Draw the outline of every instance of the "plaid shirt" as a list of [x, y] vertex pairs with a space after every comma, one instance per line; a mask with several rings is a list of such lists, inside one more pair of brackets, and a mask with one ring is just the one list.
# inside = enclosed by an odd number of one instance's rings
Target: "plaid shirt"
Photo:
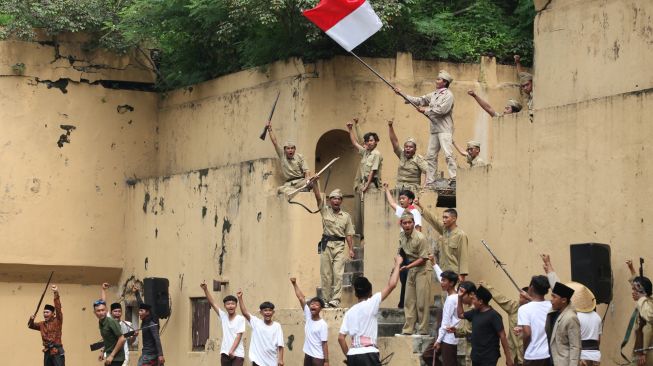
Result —
[[61, 306], [60, 298], [57, 292], [54, 298], [55, 314], [57, 315], [52, 317], [47, 321], [35, 322], [32, 320], [29, 321], [28, 328], [35, 330], [40, 331], [44, 347], [43, 352], [50, 351], [50, 354], [56, 354], [58, 351], [54, 348], [48, 347], [54, 345], [61, 345], [63, 317]]

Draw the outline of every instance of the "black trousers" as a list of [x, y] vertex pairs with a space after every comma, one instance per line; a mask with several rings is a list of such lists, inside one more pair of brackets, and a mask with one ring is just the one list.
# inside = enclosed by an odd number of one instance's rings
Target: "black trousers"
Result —
[[347, 355], [347, 366], [380, 366], [381, 364], [378, 352], [371, 352], [373, 353], [368, 353], [356, 355]]
[[44, 352], [44, 366], [65, 366], [65, 355], [60, 354], [54, 355], [50, 355], [48, 351]]
[[323, 366], [324, 364], [324, 359], [319, 359], [305, 354], [303, 366]]
[[[403, 271], [399, 274], [401, 286], [400, 293], [400, 298], [398, 306], [400, 309], [404, 308], [405, 289], [408, 276], [408, 270], [404, 271]], [[411, 263], [411, 261], [405, 258], [404, 258], [402, 262], [402, 266], [405, 266]]]

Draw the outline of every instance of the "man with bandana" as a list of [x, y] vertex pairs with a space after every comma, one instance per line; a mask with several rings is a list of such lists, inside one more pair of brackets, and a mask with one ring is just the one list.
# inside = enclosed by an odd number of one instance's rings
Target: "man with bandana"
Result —
[[57, 285], [52, 285], [51, 288], [54, 294], [54, 306], [46, 303], [43, 312], [44, 321], [36, 322], [34, 316], [30, 316], [28, 323], [28, 327], [41, 333], [44, 357], [44, 366], [65, 366], [65, 357], [62, 342], [62, 329], [63, 319], [62, 308]]
[[295, 143], [287, 140], [282, 147], [280, 147], [274, 134], [269, 120], [267, 125], [267, 127], [271, 141], [279, 158], [284, 181], [284, 184], [278, 188], [278, 193], [288, 194], [304, 184], [306, 180], [310, 177], [308, 166], [302, 154], [297, 153]]
[[[445, 70], [440, 70], [436, 79], [436, 90], [433, 92], [420, 97], [406, 96], [408, 100], [417, 106], [419, 111], [428, 117], [430, 121], [430, 135], [426, 158], [428, 166], [426, 178], [426, 185], [433, 188], [436, 178], [438, 153], [442, 149], [444, 152], [449, 174], [451, 185], [455, 187], [456, 174], [457, 168], [452, 145], [454, 126], [452, 115], [454, 104], [454, 94], [448, 89], [454, 78]], [[400, 89], [395, 88], [396, 93], [401, 93]]]

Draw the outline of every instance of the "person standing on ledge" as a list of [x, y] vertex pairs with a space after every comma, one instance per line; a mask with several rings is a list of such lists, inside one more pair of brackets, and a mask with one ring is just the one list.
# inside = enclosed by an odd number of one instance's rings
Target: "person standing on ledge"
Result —
[[54, 305], [46, 304], [43, 311], [44, 321], [39, 322], [35, 322], [35, 318], [32, 314], [28, 322], [28, 327], [33, 330], [39, 331], [42, 339], [44, 357], [43, 360], [44, 366], [65, 366], [65, 359], [64, 350], [62, 344], [62, 334], [63, 316], [61, 303], [58, 288], [55, 284], [50, 287], [54, 294]]
[[308, 166], [302, 154], [297, 153], [295, 143], [289, 141], [285, 142], [283, 147], [280, 147], [274, 134], [270, 121], [266, 124], [269, 133], [270, 139], [279, 158], [283, 177], [285, 181], [283, 185], [278, 188], [278, 193], [282, 193], [287, 194], [293, 191], [302, 185], [310, 176]]
[[515, 64], [516, 66], [519, 78], [521, 90], [527, 95], [527, 103], [529, 116], [532, 123], [533, 115], [533, 75], [527, 72], [523, 71], [523, 69], [520, 62], [521, 58], [519, 55], [514, 55]]
[[[448, 89], [454, 78], [446, 70], [440, 70], [435, 81], [436, 87], [435, 91], [420, 97], [406, 96], [409, 101], [418, 106], [418, 110], [429, 118], [430, 122], [430, 135], [426, 158], [428, 166], [426, 178], [426, 186], [433, 187], [435, 183], [437, 170], [437, 157], [440, 150], [444, 151], [446, 161], [451, 185], [455, 187], [456, 174], [457, 168], [452, 145], [454, 125], [452, 114], [454, 105], [454, 94]], [[394, 88], [397, 95], [402, 91], [398, 88]]]
[[389, 135], [395, 155], [399, 158], [399, 167], [398, 165], [396, 188], [398, 191], [407, 190], [417, 193], [426, 183], [426, 174], [428, 167], [426, 160], [420, 155], [416, 153], [417, 149], [417, 145], [415, 139], [409, 138], [403, 143], [403, 148], [399, 145], [399, 141], [393, 127], [393, 120], [388, 121]]
[[342, 281], [344, 270], [346, 254], [345, 249], [345, 241], [347, 246], [347, 252], [350, 259], [354, 259], [353, 240], [354, 228], [350, 215], [342, 210], [341, 207], [343, 196], [340, 189], [335, 189], [328, 195], [329, 205], [325, 204], [320, 191], [319, 182], [313, 185], [313, 190], [322, 219], [323, 230], [323, 234], [318, 247], [318, 252], [320, 255], [320, 271], [322, 295], [328, 305], [332, 307], [339, 307], [342, 293]]

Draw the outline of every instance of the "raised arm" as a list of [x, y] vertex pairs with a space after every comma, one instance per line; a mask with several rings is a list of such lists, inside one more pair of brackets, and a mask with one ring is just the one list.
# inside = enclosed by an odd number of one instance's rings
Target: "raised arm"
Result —
[[296, 278], [291, 276], [290, 281], [292, 285], [296, 296], [299, 301], [301, 307], [303, 310], [306, 304], [306, 300], [305, 296], [299, 287], [296, 282]]
[[110, 284], [106, 282], [105, 282], [101, 284], [100, 299], [106, 303], [107, 295], [106, 291], [110, 288]]
[[516, 314], [518, 310], [519, 306], [519, 302], [515, 300], [509, 298], [489, 284], [484, 281], [479, 281], [479, 284], [486, 288], [492, 294], [492, 298], [508, 315]]
[[516, 68], [516, 70], [518, 74], [524, 71], [520, 61], [521, 60], [520, 55], [513, 55], [514, 59]]
[[402, 150], [395, 132], [393, 126], [393, 120], [389, 120], [388, 122], [389, 134], [389, 138], [393, 147], [393, 150], [397, 157], [401, 157], [401, 150]]
[[208, 288], [207, 284], [203, 282], [200, 286], [204, 292], [206, 298], [209, 303], [215, 312], [219, 314], [219, 307], [218, 305], [209, 291]]
[[353, 146], [357, 148], [358, 151], [366, 149], [359, 143], [359, 142], [356, 135], [355, 135], [353, 127], [355, 121], [356, 123], [358, 119], [355, 119], [346, 123], [348, 124], [346, 124], [349, 134], [350, 140]]
[[324, 201], [321, 194], [320, 189], [319, 179], [318, 178], [313, 185], [313, 191], [316, 201], [316, 203], [319, 209], [323, 208]]
[[270, 139], [276, 152], [278, 153], [279, 149], [278, 143], [275, 135], [273, 131], [273, 129], [271, 125], [271, 121], [268, 121], [266, 125]]
[[392, 208], [394, 210], [396, 210], [397, 206], [396, 202], [392, 196], [387, 183], [383, 183], [383, 186], [385, 191], [386, 199], [387, 199], [389, 204]]
[[399, 269], [403, 260], [402, 256], [397, 255], [395, 258], [394, 266], [388, 283], [385, 288], [381, 291], [382, 301], [386, 299], [395, 288], [399, 279]]
[[247, 310], [243, 300], [243, 294], [242, 289], [239, 289], [237, 293], [238, 302], [239, 304], [242, 315], [246, 318], [247, 321], [250, 321], [251, 316], [249, 312]]
[[542, 254], [541, 257], [543, 261], [543, 267], [548, 279], [550, 287], [552, 288], [554, 287], [556, 282], [560, 282], [560, 280], [555, 271], [551, 263], [550, 256], [551, 255], [546, 254]]
[[427, 221], [435, 230], [441, 234], [443, 234], [444, 228], [443, 224], [441, 223], [433, 213], [427, 210], [421, 205], [420, 201], [417, 197], [413, 203], [416, 207], [418, 207], [422, 214], [423, 219]]
[[57, 318], [61, 324], [62, 322], [63, 324], [63, 316], [62, 309], [58, 287], [57, 285], [52, 285], [51, 288], [54, 294], [54, 305]]
[[492, 108], [490, 104], [479, 96], [472, 90], [468, 90], [468, 95], [472, 96], [480, 107], [485, 111], [492, 117], [494, 117], [498, 115], [496, 111]]
[[468, 155], [468, 153], [464, 150], [457, 144], [455, 140], [453, 140], [453, 145], [459, 153], [463, 156], [467, 157]]

